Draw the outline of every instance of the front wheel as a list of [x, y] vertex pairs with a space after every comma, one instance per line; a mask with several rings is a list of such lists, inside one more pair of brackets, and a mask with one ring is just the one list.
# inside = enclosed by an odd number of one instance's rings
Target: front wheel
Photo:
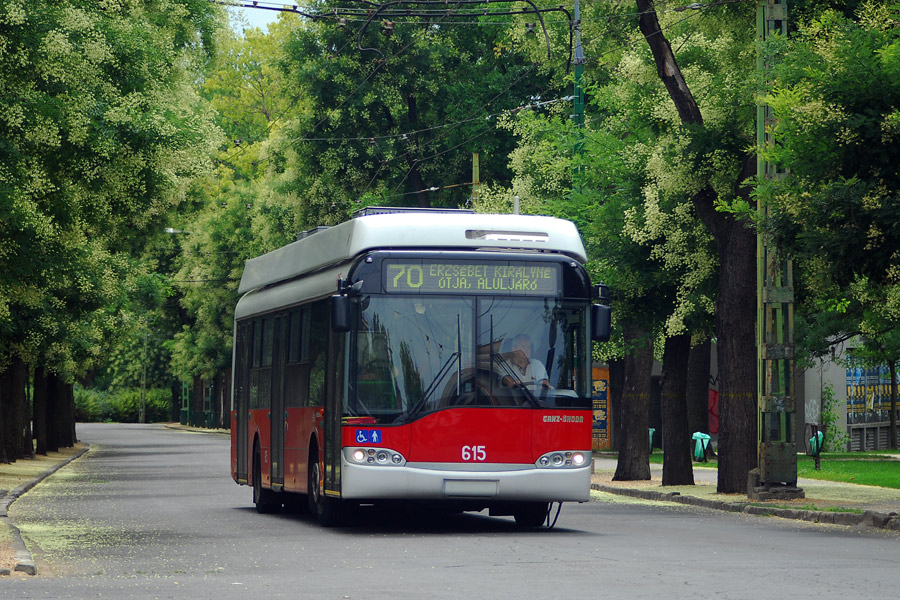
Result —
[[545, 502], [527, 502], [516, 508], [513, 513], [516, 523], [521, 527], [535, 528], [541, 526], [547, 518], [549, 508], [549, 504]]
[[308, 469], [308, 502], [310, 512], [315, 515], [319, 523], [325, 527], [331, 527], [339, 524], [341, 520], [341, 505], [340, 500], [329, 498], [322, 493], [321, 485], [321, 466], [318, 459], [317, 453], [311, 451]]

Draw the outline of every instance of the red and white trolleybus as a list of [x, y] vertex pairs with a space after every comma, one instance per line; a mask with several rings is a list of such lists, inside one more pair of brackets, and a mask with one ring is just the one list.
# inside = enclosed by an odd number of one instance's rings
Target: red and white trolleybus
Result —
[[253, 500], [259, 512], [270, 512], [288, 503], [306, 502], [324, 525], [333, 523], [347, 505], [388, 501], [439, 501], [454, 510], [490, 510], [490, 514], [513, 515], [521, 526], [540, 526], [551, 503], [589, 499], [591, 463], [591, 340], [609, 337], [609, 307], [591, 302], [602, 286], [592, 287], [583, 264], [587, 256], [573, 223], [549, 217], [474, 214], [463, 211], [416, 211], [379, 213], [369, 210], [344, 223], [302, 234], [298, 241], [247, 262], [240, 284], [234, 331], [231, 468], [235, 482], [253, 487]]

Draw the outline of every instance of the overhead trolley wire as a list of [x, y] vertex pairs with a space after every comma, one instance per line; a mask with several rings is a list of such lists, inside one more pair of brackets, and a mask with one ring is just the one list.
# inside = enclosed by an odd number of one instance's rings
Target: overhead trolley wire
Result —
[[[355, 11], [360, 16], [367, 16], [361, 29], [357, 38], [359, 39], [371, 20], [372, 8], [366, 9], [365, 13], [360, 9], [350, 9], [328, 8], [300, 10], [298, 4], [285, 5], [280, 3], [259, 1], [210, 0], [215, 3], [226, 6], [252, 8], [295, 13], [316, 20], [335, 18], [341, 14], [349, 14]], [[719, 5], [751, 1], [749, 0], [720, 0], [716, 2], [702, 4], [698, 3], [667, 9], [612, 15], [607, 18], [623, 18], [637, 16], [650, 12], [678, 12], [690, 9], [696, 9]], [[457, 0], [453, 7], [467, 5], [501, 3], [507, 4], [512, 3], [505, 0]], [[431, 11], [435, 16], [441, 17], [436, 24], [429, 21], [422, 22], [431, 25], [439, 24], [444, 25], [447, 18], [454, 15], [453, 10], [444, 9]], [[342, 107], [358, 90], [358, 89], [386, 63], [380, 63], [363, 81], [337, 108]], [[495, 12], [485, 9], [477, 12], [469, 8], [465, 13], [459, 14], [466, 16], [493, 14]], [[296, 104], [296, 100], [287, 109], [269, 123], [265, 130], [267, 134], [282, 115]], [[361, 5], [383, 9], [384, 4], [367, 0], [360, 0]], [[415, 4], [440, 4], [447, 5], [450, 1], [432, 0], [422, 0], [418, 2], [409, 1]], [[397, 11], [396, 15], [387, 11], [380, 13], [384, 16], [404, 16], [412, 11]], [[541, 7], [528, 0], [518, 0], [526, 1], [544, 11], [561, 10], [561, 5], [554, 8]], [[222, 160], [231, 160], [244, 152], [246, 147], [242, 147], [239, 151]], [[348, 38], [342, 47], [335, 52], [339, 55], [351, 42], [353, 38]], [[512, 14], [521, 14], [533, 12], [524, 8], [517, 11], [508, 11]], [[313, 132], [326, 120], [327, 116], [314, 125]], [[566, 21], [570, 26], [570, 39], [572, 34], [572, 24], [571, 17]], [[407, 49], [409, 44], [391, 57], [397, 56]], [[571, 38], [570, 46], [569, 63], [571, 60]], [[313, 14], [312, 10], [322, 11]], [[593, 0], [586, 0], [593, 5]], [[568, 11], [562, 10], [568, 16]]]
[[[353, 141], [372, 140], [382, 157], [382, 163], [361, 195], [367, 192], [387, 163], [410, 156], [411, 150], [388, 160], [377, 143], [380, 140], [407, 137], [418, 133], [441, 129], [448, 130], [423, 144], [422, 148], [432, 145], [454, 129], [465, 123], [481, 119], [489, 119], [492, 115], [482, 117], [472, 116], [452, 124], [444, 124], [425, 129], [385, 136], [362, 136], [355, 138], [314, 137], [298, 138], [291, 141]], [[603, 20], [633, 17], [649, 13], [680, 12], [691, 10], [695, 11], [683, 18], [662, 28], [653, 36], [666, 30], [701, 13], [701, 9], [722, 5], [748, 2], [754, 0], [720, 0], [715, 2], [697, 3], [675, 7], [623, 14], [611, 15]], [[299, 10], [298, 5], [287, 6], [264, 2], [235, 2], [224, 0], [210, 0], [219, 4], [291, 12], [317, 20], [336, 17], [339, 12], [353, 9], [322, 9], [321, 13], [309, 13]], [[415, 38], [397, 52], [386, 58], [380, 59], [375, 67], [334, 110], [340, 109], [383, 67], [406, 51], [416, 40]], [[452, 11], [463, 5], [509, 3], [502, 0], [456, 0], [452, 9], [431, 12], [440, 17], [436, 22], [426, 21], [427, 24], [436, 25], [450, 24], [444, 22], [449, 16], [456, 16]], [[401, 181], [394, 189], [402, 185], [417, 164], [444, 154], [450, 150], [446, 150], [421, 159], [417, 159], [406, 173]], [[403, 3], [429, 5], [439, 4], [448, 5], [450, 0], [408, 0], [404, 2], [392, 2], [387, 4], [399, 4]], [[483, 108], [488, 106], [525, 76], [534, 71], [536, 65], [515, 80], [501, 92], [485, 104]], [[365, 29], [373, 20], [370, 16], [365, 21], [356, 38], [360, 40]], [[360, 0], [360, 4], [382, 8], [387, 5], [366, 0]], [[470, 10], [458, 16], [473, 16], [477, 14], [493, 14], [484, 9], [479, 13]], [[380, 16], [406, 16], [413, 11], [397, 11], [403, 13], [395, 15], [383, 10]], [[327, 114], [314, 125], [312, 132], [316, 131], [328, 117]], [[452, 148], [455, 149], [487, 132], [483, 132]], [[509, 14], [521, 14], [533, 12], [525, 8], [517, 12], [510, 11]], [[336, 53], [343, 51], [352, 40], [352, 36]], [[541, 8], [529, 0], [519, 0], [527, 1], [539, 10], [554, 10]], [[617, 50], [613, 49], [600, 54], [598, 59]], [[240, 152], [226, 158], [225, 160], [233, 159], [244, 151], [243, 147]], [[269, 131], [274, 124], [274, 119], [265, 130]], [[571, 38], [572, 20], [569, 20]], [[635, 40], [625, 47], [634, 46]], [[594, 1], [586, 0], [593, 5]], [[555, 10], [561, 10], [561, 5]], [[362, 12], [356, 9], [362, 17]], [[373, 12], [368, 8], [367, 13]], [[651, 36], [642, 36], [646, 39]]]

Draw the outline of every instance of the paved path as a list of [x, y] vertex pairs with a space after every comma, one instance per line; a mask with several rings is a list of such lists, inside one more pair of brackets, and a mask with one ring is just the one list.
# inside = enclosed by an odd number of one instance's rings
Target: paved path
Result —
[[79, 426], [79, 437], [91, 444], [91, 451], [13, 503], [12, 512], [41, 569], [35, 578], [0, 580], [0, 596], [4, 598], [191, 598], [225, 600], [253, 597], [350, 599], [565, 598], [607, 596], [615, 598], [748, 598], [810, 595], [818, 598], [881, 597], [897, 586], [896, 557], [900, 543], [896, 533], [762, 518], [657, 502], [650, 503], [597, 492], [590, 503], [565, 505], [555, 530], [522, 531], [509, 519], [475, 515], [447, 516], [428, 511], [367, 511], [350, 526], [323, 530], [309, 515], [259, 515], [251, 508], [249, 488], [236, 486], [228, 477], [229, 441], [226, 436], [171, 431], [157, 426], [111, 425]]

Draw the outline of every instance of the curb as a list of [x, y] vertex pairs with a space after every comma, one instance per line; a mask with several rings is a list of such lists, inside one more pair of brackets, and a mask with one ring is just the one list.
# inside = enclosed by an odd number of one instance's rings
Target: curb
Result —
[[599, 484], [592, 484], [590, 489], [612, 494], [647, 500], [671, 502], [718, 510], [762, 516], [772, 516], [816, 523], [875, 528], [900, 531], [900, 517], [895, 513], [887, 514], [869, 510], [861, 513], [800, 510], [712, 500], [692, 496], [682, 495], [678, 492], [665, 493], [656, 491], [613, 487]]
[[175, 431], [221, 435], [225, 435], [230, 436], [231, 434], [230, 430], [224, 429], [209, 429], [173, 423], [164, 424], [165, 428]]
[[36, 575], [37, 569], [31, 554], [25, 545], [19, 530], [9, 519], [8, 510], [13, 502], [42, 481], [76, 459], [82, 456], [91, 448], [86, 444], [80, 451], [35, 477], [34, 479], [19, 486], [7, 494], [0, 502], [0, 522], [6, 522], [11, 533], [12, 546], [16, 553], [16, 562], [15, 571], [23, 572], [29, 575]]

